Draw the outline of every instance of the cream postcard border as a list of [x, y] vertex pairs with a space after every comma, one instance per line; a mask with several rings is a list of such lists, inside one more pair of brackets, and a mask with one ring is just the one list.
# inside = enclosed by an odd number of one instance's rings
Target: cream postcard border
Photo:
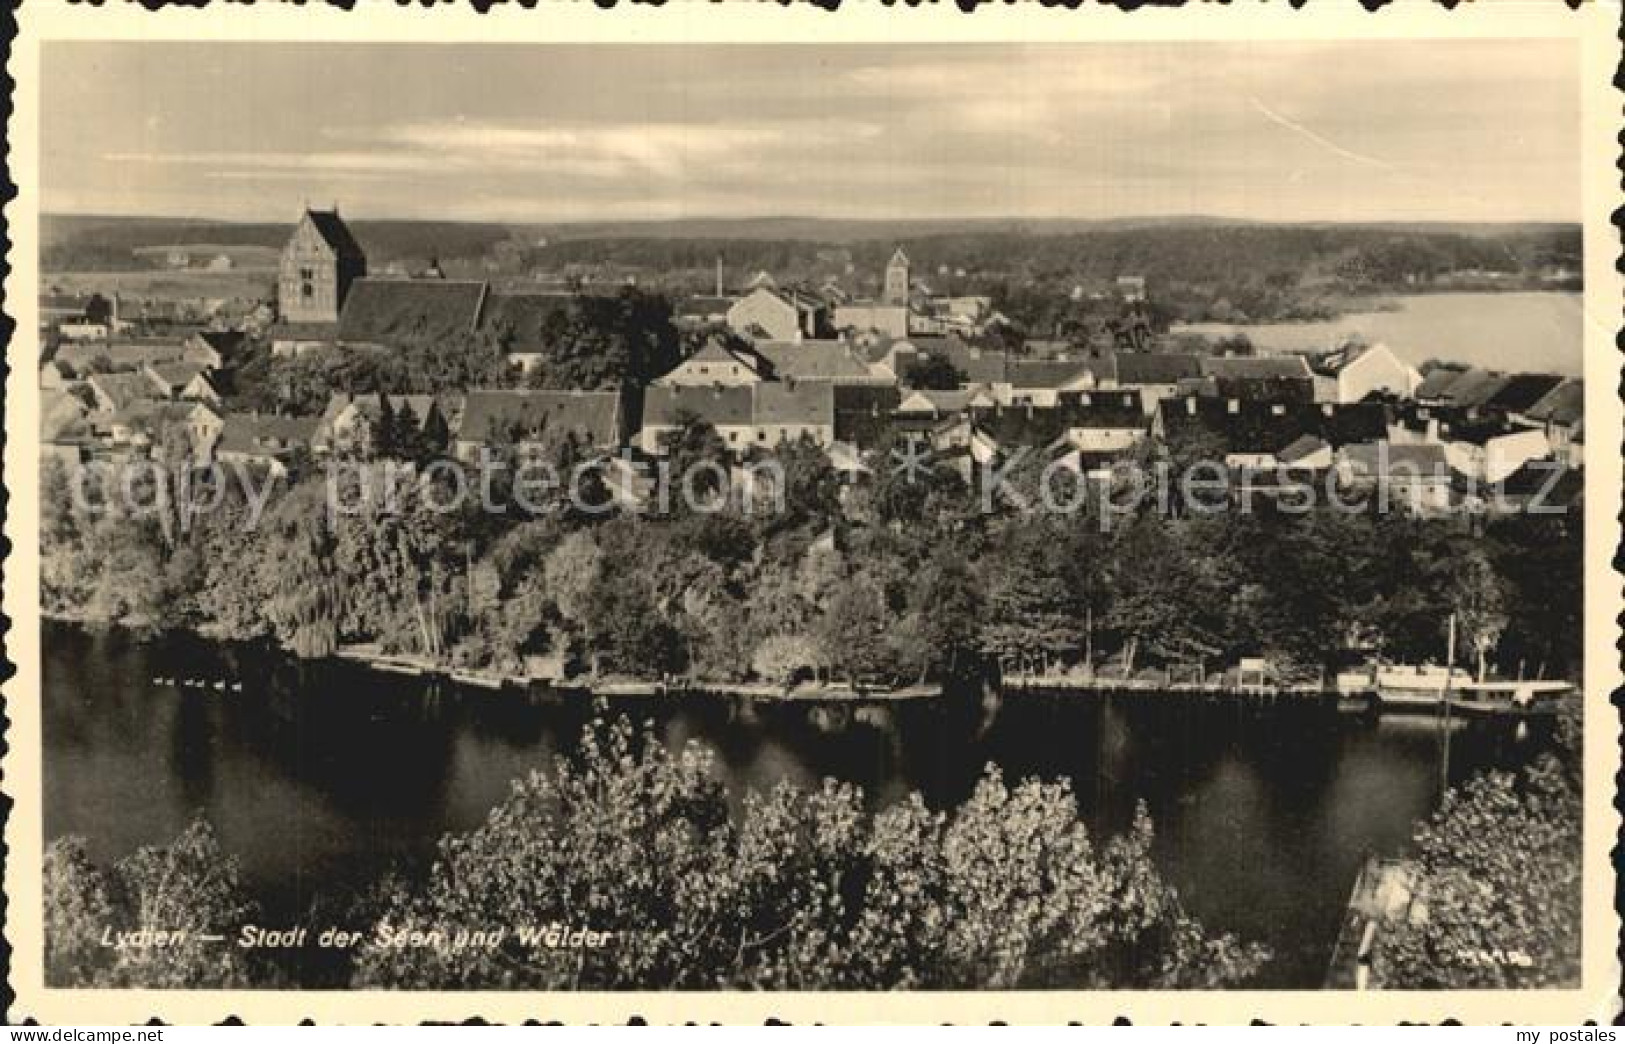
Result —
[[[18, 325], [7, 356], [5, 472], [9, 501], [3, 608], [12, 625], [4, 647], [17, 672], [3, 687], [9, 726], [1, 787], [15, 803], [5, 829], [12, 1022], [32, 1018], [48, 1024], [206, 1023], [236, 1016], [249, 1023], [395, 1023], [480, 1017], [496, 1022], [620, 1023], [635, 1015], [656, 1022], [939, 1023], [1108, 1023], [1120, 1015], [1136, 1023], [1383, 1023], [1453, 1019], [1474, 1023], [1608, 1023], [1619, 1009], [1619, 929], [1611, 861], [1620, 823], [1613, 805], [1620, 752], [1619, 718], [1608, 697], [1621, 683], [1617, 622], [1625, 602], [1611, 564], [1620, 537], [1622, 409], [1615, 335], [1621, 323], [1620, 241], [1609, 215], [1622, 202], [1617, 161], [1622, 96], [1611, 87], [1619, 57], [1620, 0], [1603, 0], [1574, 11], [1552, 0], [1479, 4], [1451, 11], [1426, 0], [1401, 0], [1372, 14], [1351, 3], [1293, 9], [1280, 2], [1133, 11], [1085, 4], [1076, 11], [994, 3], [968, 16], [948, 4], [915, 9], [848, 0], [838, 12], [770, 4], [714, 4], [677, 0], [658, 8], [624, 4], [608, 12], [583, 3], [494, 10], [483, 17], [462, 3], [430, 10], [362, 0], [355, 10], [262, 4], [148, 11], [126, 0], [98, 8], [51, 0], [24, 0], [9, 65], [14, 87], [7, 166], [20, 194], [5, 210], [11, 244], [4, 308]], [[1583, 987], [1574, 990], [1362, 993], [1303, 991], [860, 993], [615, 993], [140, 991], [46, 989], [42, 982], [38, 477], [37, 301], [39, 74], [41, 41], [60, 39], [468, 42], [919, 42], [1470, 38], [1571, 38], [1582, 53], [1582, 150], [1585, 269], [1585, 355], [1588, 443], [1586, 510], [1585, 930]]]

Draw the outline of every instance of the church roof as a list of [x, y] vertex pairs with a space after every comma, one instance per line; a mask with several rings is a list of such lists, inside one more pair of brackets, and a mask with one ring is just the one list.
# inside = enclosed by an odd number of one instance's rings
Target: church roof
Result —
[[895, 251], [888, 263], [888, 267], [901, 266], [906, 267], [910, 266], [911, 262], [900, 246]]
[[339, 257], [364, 259], [364, 252], [346, 224], [336, 210], [324, 211], [307, 209], [305, 214], [319, 235]]
[[486, 283], [476, 281], [360, 279], [353, 284], [345, 300], [340, 318], [338, 336], [344, 341], [382, 343], [411, 339], [442, 339], [473, 331], [478, 322], [486, 292]]

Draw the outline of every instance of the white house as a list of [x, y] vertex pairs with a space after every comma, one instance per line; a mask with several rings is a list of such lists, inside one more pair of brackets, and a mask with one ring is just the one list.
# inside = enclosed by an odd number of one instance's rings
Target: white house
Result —
[[794, 341], [818, 336], [827, 323], [828, 315], [827, 306], [821, 301], [793, 290], [786, 291], [762, 285], [732, 305], [727, 311], [727, 325], [744, 336], [777, 340]]
[[1362, 401], [1374, 393], [1410, 399], [1424, 380], [1420, 373], [1383, 344], [1369, 346], [1350, 345], [1319, 357], [1313, 363], [1316, 401], [1325, 402], [1352, 403]]
[[687, 386], [746, 385], [758, 383], [763, 380], [761, 360], [745, 353], [733, 351], [716, 339], [711, 339], [700, 350], [654, 382], [659, 385], [676, 387]]
[[1553, 454], [1553, 447], [1545, 431], [1539, 428], [1510, 429], [1498, 434], [1481, 429], [1452, 432], [1443, 443], [1444, 453], [1455, 471], [1486, 484], [1498, 483], [1521, 468], [1527, 462], [1548, 457]]

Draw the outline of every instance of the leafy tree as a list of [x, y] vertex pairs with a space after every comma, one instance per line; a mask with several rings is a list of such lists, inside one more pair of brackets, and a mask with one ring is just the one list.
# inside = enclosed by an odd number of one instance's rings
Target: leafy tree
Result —
[[859, 574], [851, 577], [837, 589], [818, 625], [817, 636], [822, 659], [834, 672], [850, 682], [872, 679], [887, 672], [891, 664], [884, 636], [889, 616], [883, 591], [867, 575]]
[[910, 388], [932, 390], [949, 390], [958, 388], [967, 380], [966, 374], [945, 357], [937, 354], [927, 354], [912, 362], [905, 370], [902, 381]]
[[[917, 794], [875, 815], [866, 811], [861, 789], [828, 781], [810, 792], [786, 785], [745, 795], [736, 820], [705, 748], [693, 744], [674, 752], [623, 720], [589, 726], [577, 760], [560, 759], [550, 773], [534, 772], [474, 833], [446, 838], [424, 888], [398, 886], [378, 919], [395, 931], [507, 930], [495, 947], [405, 949], [368, 944], [357, 955], [356, 986], [399, 988], [606, 989], [756, 988], [763, 989], [1218, 987], [1246, 981], [1266, 955], [1260, 948], [1208, 935], [1188, 917], [1149, 859], [1150, 826], [1142, 816], [1129, 836], [1100, 846], [1090, 838], [1067, 786], [1030, 781], [1011, 788], [990, 770], [965, 805], [949, 814], [931, 812]], [[555, 922], [612, 933], [607, 947], [552, 948], [522, 933]]]
[[1449, 792], [1440, 808], [1415, 836], [1416, 875], [1412, 883], [1416, 903], [1410, 915], [1384, 926], [1373, 961], [1373, 977], [1387, 988], [1454, 989], [1535, 989], [1578, 985], [1580, 978], [1582, 922], [1582, 810], [1577, 786], [1554, 761], [1546, 761], [1518, 777], [1504, 772], [1488, 772]]
[[929, 676], [959, 676], [974, 663], [979, 644], [980, 623], [984, 610], [982, 594], [976, 577], [960, 556], [939, 550], [926, 564], [909, 590], [907, 610], [897, 629], [895, 642], [901, 662], [917, 671], [922, 681]]
[[726, 492], [726, 479], [733, 458], [722, 438], [710, 424], [691, 411], [680, 411], [675, 418], [674, 430], [662, 436], [662, 451], [667, 461], [672, 488], [670, 494], [672, 510], [680, 513], [689, 506], [691, 496], [696, 505], [709, 504]]
[[1006, 525], [995, 544], [987, 567], [988, 579], [987, 604], [981, 631], [981, 646], [988, 655], [1007, 663], [1048, 665], [1052, 661], [1074, 655], [1082, 647], [1085, 618], [1092, 582], [1057, 519], [1042, 516]]
[[1228, 581], [1221, 558], [1207, 554], [1189, 524], [1142, 516], [1123, 529], [1112, 547], [1111, 576], [1112, 601], [1104, 623], [1122, 638], [1125, 666], [1131, 671], [1142, 648], [1168, 663], [1204, 662], [1224, 646]]
[[[82, 839], [65, 836], [48, 845], [42, 864], [47, 980], [51, 985], [102, 988], [242, 988], [251, 984], [251, 970], [240, 949], [200, 939], [209, 934], [233, 939], [243, 925], [253, 922], [253, 909], [242, 888], [237, 862], [223, 852], [212, 829], [204, 820], [195, 821], [168, 847], [143, 847], [105, 871], [91, 863]], [[100, 945], [103, 931], [178, 933], [172, 945], [113, 948]]]
[[335, 653], [339, 643], [339, 622], [344, 592], [334, 560], [335, 542], [322, 515], [301, 509], [297, 501], [285, 501], [286, 515], [277, 521], [278, 534], [275, 538], [275, 558], [280, 564], [266, 612], [279, 638], [301, 658], [321, 658]]
[[1489, 655], [1498, 642], [1507, 622], [1504, 588], [1486, 555], [1480, 549], [1471, 549], [1462, 554], [1453, 564], [1450, 591], [1450, 598], [1460, 626], [1459, 639], [1472, 653], [1476, 660], [1478, 680], [1483, 681], [1487, 675]]

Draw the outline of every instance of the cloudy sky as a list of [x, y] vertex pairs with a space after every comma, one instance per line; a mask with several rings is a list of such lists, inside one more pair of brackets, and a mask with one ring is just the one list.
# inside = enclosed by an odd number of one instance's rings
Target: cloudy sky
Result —
[[1204, 214], [1267, 220], [1578, 219], [1578, 65], [1572, 42], [1487, 41], [1402, 43], [869, 46], [505, 46], [53, 43], [44, 52], [42, 183], [46, 211], [284, 220], [303, 203], [341, 202], [347, 215], [539, 221], [779, 215], [842, 217], [1105, 217]]

